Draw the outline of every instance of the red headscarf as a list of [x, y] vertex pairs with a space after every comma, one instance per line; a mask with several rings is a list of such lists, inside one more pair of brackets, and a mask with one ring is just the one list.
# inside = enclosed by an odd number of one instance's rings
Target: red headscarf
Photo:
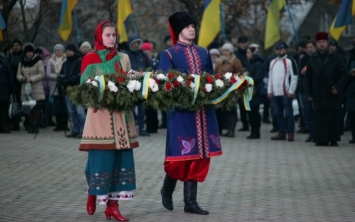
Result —
[[112, 23], [111, 21], [107, 20], [105, 20], [98, 25], [96, 29], [95, 36], [95, 41], [94, 43], [95, 47], [95, 51], [90, 52], [85, 55], [82, 61], [81, 72], [81, 73], [85, 70], [88, 65], [93, 64], [99, 63], [103, 62], [100, 57], [97, 53], [97, 51], [103, 50], [107, 50], [109, 51], [107, 55], [106, 56], [106, 61], [111, 60], [117, 53], [116, 45], [112, 48], [108, 48], [105, 46], [103, 44], [102, 34], [103, 30], [103, 26], [108, 23]]

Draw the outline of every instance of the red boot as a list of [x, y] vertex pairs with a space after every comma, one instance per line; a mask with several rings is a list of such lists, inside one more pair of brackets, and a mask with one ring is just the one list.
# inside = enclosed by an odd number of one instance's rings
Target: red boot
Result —
[[129, 219], [122, 216], [120, 212], [118, 206], [119, 208], [118, 201], [116, 200], [108, 200], [107, 205], [107, 207], [105, 211], [106, 219], [109, 220], [111, 219], [111, 215], [116, 221], [128, 221]]
[[96, 195], [88, 195], [87, 206], [86, 205], [87, 211], [87, 212], [89, 215], [93, 215], [95, 213], [96, 207]]

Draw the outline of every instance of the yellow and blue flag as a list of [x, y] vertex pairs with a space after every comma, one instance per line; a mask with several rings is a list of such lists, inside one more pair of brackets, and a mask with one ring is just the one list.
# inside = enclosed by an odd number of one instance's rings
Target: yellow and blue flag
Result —
[[65, 41], [67, 41], [71, 33], [73, 24], [72, 19], [72, 12], [74, 8], [77, 3], [77, 0], [63, 0], [61, 12], [60, 25], [59, 30], [59, 34], [61, 38]]
[[279, 40], [280, 40], [280, 10], [286, 5], [286, 1], [284, 0], [271, 0], [270, 2], [268, 11], [267, 16], [267, 20], [265, 32], [265, 49], [267, 49], [271, 47]]
[[355, 0], [342, 0], [341, 3], [339, 10], [331, 26], [330, 31], [331, 36], [336, 40], [338, 40], [343, 32], [346, 28], [348, 25], [352, 24], [352, 18], [355, 14]]
[[198, 44], [199, 46], [206, 47], [210, 45], [210, 44], [216, 37], [220, 31], [221, 27], [220, 12], [220, 0], [205, 0], [204, 7], [204, 11], [201, 23], [199, 35]]
[[119, 36], [119, 43], [126, 42], [128, 41], [128, 38], [125, 26], [125, 21], [129, 16], [132, 12], [132, 8], [130, 2], [130, 0], [118, 0], [117, 7], [118, 7], [117, 10], [118, 15], [117, 16], [117, 28]]
[[0, 41], [3, 41], [4, 37], [3, 38], [3, 33], [2, 29], [3, 31], [6, 27], [6, 24], [4, 19], [0, 11]]

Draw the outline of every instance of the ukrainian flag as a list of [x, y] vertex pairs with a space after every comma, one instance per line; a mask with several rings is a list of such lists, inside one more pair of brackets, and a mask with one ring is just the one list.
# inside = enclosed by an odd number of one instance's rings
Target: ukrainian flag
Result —
[[77, 3], [77, 0], [63, 0], [61, 12], [60, 25], [59, 30], [59, 34], [61, 38], [65, 41], [67, 41], [71, 33], [73, 24], [72, 19], [72, 12], [74, 8]]
[[0, 14], [0, 41], [3, 41], [4, 37], [3, 36], [3, 32], [2, 29], [3, 31], [6, 27], [6, 24], [3, 17], [1, 13]]
[[128, 41], [128, 38], [125, 26], [125, 21], [129, 16], [132, 12], [132, 8], [129, 0], [118, 0], [117, 7], [118, 7], [117, 10], [118, 15], [117, 16], [117, 28], [119, 36], [119, 43], [126, 42]]
[[330, 31], [331, 36], [337, 41], [340, 37], [342, 33], [346, 28], [348, 25], [352, 24], [352, 18], [355, 14], [355, 0], [342, 0], [341, 3], [339, 10], [331, 26]]
[[204, 7], [204, 11], [201, 23], [199, 35], [198, 44], [199, 46], [206, 47], [210, 45], [210, 44], [216, 37], [220, 31], [221, 27], [220, 14], [220, 0], [205, 0]]
[[271, 0], [270, 2], [268, 11], [267, 16], [267, 20], [265, 34], [265, 49], [267, 49], [271, 47], [279, 40], [280, 40], [280, 10], [286, 5], [286, 1], [284, 0]]

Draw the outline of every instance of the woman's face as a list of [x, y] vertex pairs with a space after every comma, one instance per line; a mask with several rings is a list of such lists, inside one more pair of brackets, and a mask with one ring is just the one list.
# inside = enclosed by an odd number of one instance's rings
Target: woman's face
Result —
[[250, 60], [252, 58], [253, 54], [253, 52], [249, 49], [247, 49], [246, 54], [248, 60]]
[[63, 49], [59, 48], [60, 49], [56, 49], [55, 52], [56, 57], [60, 57], [63, 56], [64, 52], [63, 53]]
[[232, 55], [232, 52], [226, 49], [222, 49], [222, 52], [223, 56], [228, 57]]
[[102, 33], [103, 45], [108, 48], [112, 48], [115, 47], [116, 43], [116, 39], [117, 35], [115, 29], [116, 28], [110, 27], [105, 27]]
[[34, 56], [34, 52], [30, 51], [27, 51], [29, 52], [26, 52], [26, 58], [30, 59]]

